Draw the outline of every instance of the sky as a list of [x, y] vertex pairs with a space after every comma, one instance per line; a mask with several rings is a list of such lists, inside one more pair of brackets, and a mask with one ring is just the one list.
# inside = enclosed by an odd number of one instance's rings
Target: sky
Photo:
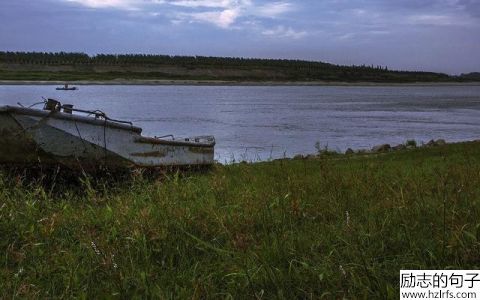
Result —
[[254, 0], [0, 0], [0, 51], [51, 51], [84, 52], [92, 55], [100, 53], [133, 53], [299, 59], [321, 61], [345, 65], [386, 65], [389, 69], [431, 71], [456, 74], [480, 71], [480, 0], [280, 0], [276, 1]]

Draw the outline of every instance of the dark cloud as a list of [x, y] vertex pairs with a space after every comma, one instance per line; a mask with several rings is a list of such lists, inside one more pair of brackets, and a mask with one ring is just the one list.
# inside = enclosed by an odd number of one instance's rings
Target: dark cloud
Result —
[[459, 4], [463, 6], [466, 12], [467, 12], [472, 16], [477, 17], [475, 18], [480, 18], [480, 1], [478, 0], [459, 0]]

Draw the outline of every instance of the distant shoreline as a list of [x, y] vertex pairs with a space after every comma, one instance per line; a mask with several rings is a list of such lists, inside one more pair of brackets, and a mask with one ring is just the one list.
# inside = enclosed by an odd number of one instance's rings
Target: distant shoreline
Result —
[[[179, 85], [202, 86], [480, 86], [480, 82], [422, 82], [400, 83], [363, 82], [342, 82], [320, 81], [237, 81], [203, 80], [128, 80], [121, 79], [117, 80], [89, 80], [69, 81], [68, 85], [133, 85], [160, 86]], [[26, 80], [0, 80], [0, 85], [64, 85], [66, 81], [48, 81]]]

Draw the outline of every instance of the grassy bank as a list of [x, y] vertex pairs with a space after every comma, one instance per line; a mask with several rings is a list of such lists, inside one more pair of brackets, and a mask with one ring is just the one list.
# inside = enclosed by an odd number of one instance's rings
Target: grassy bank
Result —
[[330, 159], [274, 161], [265, 163], [218, 166], [205, 173], [170, 174], [157, 180], [136, 177], [126, 182], [101, 184], [84, 178], [77, 187], [35, 183], [3, 174], [0, 179], [0, 297], [79, 297], [83, 298], [104, 297], [128, 298], [134, 296], [170, 298], [323, 298], [398, 298], [399, 269], [480, 269], [480, 143], [464, 143], [372, 156], [340, 156]]
[[251, 82], [255, 83], [276, 82], [336, 82], [359, 83], [363, 82], [378, 83], [415, 83], [419, 82], [428, 83], [434, 82], [441, 83], [447, 82], [455, 83], [476, 82], [480, 80], [477, 73], [465, 74], [458, 76], [432, 72], [397, 70], [390, 70], [385, 66], [347, 65], [339, 65], [318, 61], [293, 60], [281, 59], [264, 59], [232, 57], [180, 56], [133, 54], [100, 54], [92, 56], [82, 53], [0, 52], [0, 80], [19, 81], [148, 81], [161, 80]]
[[[227, 70], [219, 67], [199, 67], [194, 71], [180, 67], [161, 66], [156, 68], [144, 68], [140, 71], [134, 71], [139, 68], [124, 68], [120, 70], [112, 70], [111, 66], [103, 67], [98, 67], [94, 70], [51, 71], [46, 68], [39, 68], [38, 66], [22, 65], [22, 70], [15, 70], [18, 66], [13, 67], [9, 66], [5, 67], [0, 64], [0, 80], [7, 81], [59, 81], [64, 82], [87, 81], [166, 81], [170, 80], [183, 81], [215, 81], [265, 83], [272, 82], [316, 82], [320, 81], [329, 82], [363, 83], [362, 82], [391, 84], [396, 83], [412, 84], [417, 83], [460, 83], [479, 82], [474, 80], [464, 80], [460, 78], [430, 74], [407, 74], [390, 72], [383, 74], [372, 73], [344, 76], [341, 72], [326, 75], [322, 74], [313, 76], [299, 71], [294, 73], [289, 70], [257, 68], [252, 70], [231, 68]], [[66, 69], [75, 69], [75, 67], [67, 66]]]
[[[356, 86], [361, 87], [396, 86], [400, 86], [404, 87], [409, 86], [417, 87], [422, 86], [479, 86], [480, 82], [428, 82], [400, 83], [357, 82], [325, 81], [231, 81], [209, 80], [149, 80], [116, 79], [112, 80], [80, 80], [68, 81], [69, 85], [79, 86], [86, 85], [110, 85], [108, 86], [121, 85], [152, 86], [178, 86], [182, 85], [187, 86], [342, 86], [347, 87]], [[67, 82], [59, 80], [52, 81], [38, 80], [0, 80], [0, 86], [5, 85], [15, 85], [19, 86], [26, 85], [57, 85], [62, 86]]]

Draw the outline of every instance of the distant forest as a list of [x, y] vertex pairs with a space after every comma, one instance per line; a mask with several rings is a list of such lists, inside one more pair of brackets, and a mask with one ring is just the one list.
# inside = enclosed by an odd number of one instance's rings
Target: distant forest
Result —
[[411, 71], [399, 71], [389, 70], [386, 66], [361, 65], [343, 66], [320, 62], [300, 60], [240, 58], [230, 57], [182, 56], [136, 54], [101, 54], [90, 56], [84, 53], [72, 53], [60, 52], [56, 53], [34, 52], [0, 52], [0, 80], [78, 80], [151, 79], [215, 80], [236, 81], [331, 81], [354, 82], [422, 82], [475, 81], [479, 80], [475, 73], [458, 76], [450, 76], [442, 73]]

